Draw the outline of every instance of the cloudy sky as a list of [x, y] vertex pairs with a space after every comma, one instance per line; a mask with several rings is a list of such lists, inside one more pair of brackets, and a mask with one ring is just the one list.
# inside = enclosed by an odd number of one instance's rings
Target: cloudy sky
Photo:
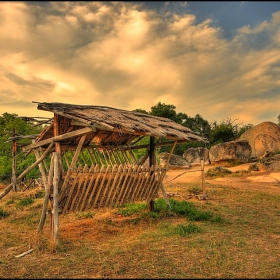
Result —
[[176, 113], [182, 112], [193, 118], [197, 113], [210, 122], [229, 119], [248, 124], [256, 125], [264, 121], [278, 122], [277, 118], [280, 113], [280, 1], [261, 1], [241, 2], [237, 1], [213, 2], [196, 1], [186, 2], [142, 2], [138, 1], [94, 2], [5, 2], [0, 2], [0, 115], [6, 112], [28, 117], [47, 116], [53, 117], [51, 113], [38, 110], [36, 102], [58, 102], [76, 104], [98, 105], [130, 110], [142, 108], [148, 111], [159, 102], [176, 106]]

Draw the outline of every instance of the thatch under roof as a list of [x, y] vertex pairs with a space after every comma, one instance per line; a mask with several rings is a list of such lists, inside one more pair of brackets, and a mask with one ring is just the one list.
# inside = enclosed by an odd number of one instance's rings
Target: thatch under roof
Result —
[[[38, 109], [52, 112], [64, 118], [71, 120], [71, 125], [90, 126], [104, 132], [107, 131], [125, 135], [150, 136], [157, 138], [167, 138], [176, 140], [193, 141], [203, 141], [206, 140], [196, 134], [188, 128], [177, 123], [167, 118], [164, 118], [138, 112], [130, 111], [103, 106], [83, 105], [77, 105], [62, 103], [48, 103], [44, 102], [42, 103], [38, 103]], [[42, 136], [40, 138], [42, 139], [47, 138]]]

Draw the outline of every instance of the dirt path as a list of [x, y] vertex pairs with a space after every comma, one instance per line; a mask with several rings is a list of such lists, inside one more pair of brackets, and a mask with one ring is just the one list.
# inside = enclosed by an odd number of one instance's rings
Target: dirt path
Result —
[[[235, 177], [230, 176], [213, 179], [206, 179], [205, 182], [211, 184], [216, 184], [228, 186], [236, 188], [240, 188], [263, 191], [264, 190], [271, 192], [280, 194], [280, 172], [271, 172], [251, 171], [250, 173], [246, 173]], [[195, 166], [188, 169], [170, 169], [167, 173], [163, 183], [167, 185], [171, 183], [197, 182], [201, 182], [201, 174], [202, 174], [200, 166]], [[242, 170], [247, 171], [251, 164], [252, 163], [247, 163], [238, 166], [227, 168], [233, 172], [240, 171]], [[213, 168], [213, 166], [209, 165], [204, 168], [205, 173], [209, 168]]]

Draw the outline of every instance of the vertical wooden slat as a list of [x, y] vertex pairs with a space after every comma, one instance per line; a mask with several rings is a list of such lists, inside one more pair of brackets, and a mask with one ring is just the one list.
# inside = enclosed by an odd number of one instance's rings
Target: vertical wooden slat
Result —
[[[152, 191], [155, 184], [156, 177], [155, 176], [155, 171], [154, 171], [151, 174], [151, 179], [149, 184], [149, 188], [147, 188], [147, 192], [146, 195], [147, 199], [146, 199], [148, 203], [152, 198], [151, 197], [151, 195]], [[153, 168], [154, 170], [155, 170], [155, 168]]]
[[85, 210], [85, 207], [90, 200], [90, 198], [89, 200], [90, 196], [89, 193], [92, 185], [94, 181], [95, 178], [97, 181], [97, 173], [99, 172], [99, 168], [98, 164], [94, 165], [96, 166], [92, 165], [92, 168], [94, 168], [93, 172], [92, 172], [90, 181], [88, 185], [87, 184], [87, 189], [85, 194], [84, 197], [81, 207], [81, 211]]
[[114, 175], [113, 172], [114, 167], [112, 167], [109, 165], [107, 166], [109, 167], [108, 172], [110, 174], [106, 175], [106, 177], [104, 183], [106, 182], [106, 184], [104, 184], [103, 188], [102, 197], [101, 197], [99, 202], [98, 207], [99, 208], [106, 205], [106, 203], [103, 206], [104, 199], [106, 202], [105, 198], [106, 198], [106, 194], [108, 190], [109, 188], [110, 190], [111, 185], [111, 181]]
[[99, 179], [101, 178], [102, 173], [105, 168], [105, 167], [103, 164], [100, 169], [96, 179], [95, 182], [94, 187], [92, 189], [88, 202], [86, 208], [93, 208], [94, 206], [92, 202], [92, 198], [99, 183]]
[[123, 178], [125, 174], [125, 167], [120, 164], [118, 168], [117, 174], [118, 173], [120, 175], [118, 183], [116, 187], [115, 188], [114, 192], [112, 196], [111, 204], [109, 204], [113, 207], [117, 205], [118, 203], [117, 199], [119, 198], [116, 198], [115, 202], [114, 200], [115, 198], [117, 193], [121, 194], [120, 193], [120, 190], [122, 185], [121, 185]]
[[115, 205], [117, 206], [118, 205], [122, 203], [120, 202], [122, 197], [123, 191], [125, 188], [126, 183], [129, 176], [132, 170], [132, 167], [130, 166], [124, 165], [124, 167], [123, 172], [125, 173], [125, 177], [122, 183], [121, 182], [121, 187], [118, 195], [116, 201]]
[[82, 209], [82, 203], [84, 199], [85, 201], [86, 197], [84, 197], [85, 194], [88, 189], [90, 184], [90, 180], [89, 179], [91, 174], [93, 173], [94, 169], [95, 166], [93, 164], [88, 171], [85, 179], [84, 180], [82, 189], [79, 195], [79, 199], [77, 203], [77, 205], [75, 209], [75, 211], [81, 211]]
[[131, 169], [130, 177], [129, 177], [126, 185], [125, 186], [120, 204], [124, 204], [127, 200], [126, 196], [128, 191], [131, 187], [132, 184], [130, 184], [134, 181], [135, 173], [135, 168], [137, 168], [137, 166], [133, 166]]
[[138, 196], [139, 200], [144, 200], [142, 199], [148, 182], [150, 169], [144, 166], [142, 166], [142, 168], [143, 176], [141, 189], [139, 191]]
[[[69, 203], [72, 198], [72, 194], [75, 188], [77, 182], [79, 178], [80, 171], [82, 167], [82, 165], [80, 164], [76, 172], [77, 172], [77, 175], [75, 177], [73, 182], [71, 186], [68, 186], [68, 190], [69, 190], [66, 195], [67, 199], [66, 198], [66, 202], [63, 209], [63, 213], [67, 213], [68, 211], [68, 207]], [[61, 192], [61, 197], [64, 193]]]
[[72, 211], [76, 201], [80, 194], [80, 189], [84, 179], [85, 179], [84, 176], [85, 173], [88, 168], [87, 163], [84, 167], [82, 172], [79, 172], [78, 176], [79, 178], [78, 186], [74, 198], [72, 198], [72, 201], [70, 205], [69, 212], [71, 212]]
[[93, 206], [94, 207], [98, 207], [99, 209], [100, 203], [96, 203], [98, 202], [99, 195], [100, 197], [101, 192], [104, 187], [104, 183], [110, 168], [110, 166], [107, 166], [105, 173], [103, 176], [101, 184], [100, 183], [99, 188], [94, 201]]
[[110, 187], [110, 189], [105, 202], [105, 205], [109, 205], [110, 200], [112, 201], [111, 193], [112, 194], [113, 194], [115, 187], [117, 181], [120, 175], [118, 172], [118, 170], [117, 165], [114, 165], [112, 171], [112, 177], [113, 181]]
[[143, 172], [141, 172], [142, 170], [142, 166], [139, 165], [137, 169], [137, 180], [138, 178], [136, 185], [135, 184], [134, 188], [131, 198], [132, 201], [137, 200], [137, 195], [139, 191], [140, 188], [141, 190], [141, 185], [143, 181], [144, 175], [143, 177]]

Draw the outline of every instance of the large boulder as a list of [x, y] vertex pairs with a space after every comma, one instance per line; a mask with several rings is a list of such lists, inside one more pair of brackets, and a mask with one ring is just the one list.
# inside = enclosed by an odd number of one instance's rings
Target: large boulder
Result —
[[240, 162], [248, 162], [251, 156], [251, 147], [248, 141], [244, 140], [242, 141], [232, 141], [220, 143], [215, 145], [210, 148], [209, 153], [209, 158], [211, 163], [219, 162], [221, 161], [236, 160]]
[[280, 126], [275, 123], [271, 122], [264, 122], [249, 129], [242, 134], [238, 139], [239, 140], [246, 140], [248, 141], [250, 145], [252, 150], [251, 157], [259, 159], [261, 157], [266, 153], [269, 152], [275, 152], [280, 150]]
[[203, 160], [204, 158], [204, 164], [207, 165], [209, 164], [209, 150], [206, 148], [200, 147], [196, 147], [198, 148], [189, 148], [184, 152], [183, 156], [184, 160], [185, 158], [189, 164], [193, 166], [196, 165], [200, 165], [201, 163], [201, 156]]
[[[172, 154], [170, 159], [169, 162], [168, 167], [172, 169], [181, 168], [190, 168], [190, 164], [182, 157], [178, 155]], [[165, 166], [169, 156], [169, 153], [165, 152], [163, 152], [159, 154], [159, 158], [160, 164], [161, 166]]]
[[261, 158], [258, 164], [258, 167], [260, 171], [280, 171], [280, 154], [276, 154], [276, 155], [269, 157], [265, 157]]

